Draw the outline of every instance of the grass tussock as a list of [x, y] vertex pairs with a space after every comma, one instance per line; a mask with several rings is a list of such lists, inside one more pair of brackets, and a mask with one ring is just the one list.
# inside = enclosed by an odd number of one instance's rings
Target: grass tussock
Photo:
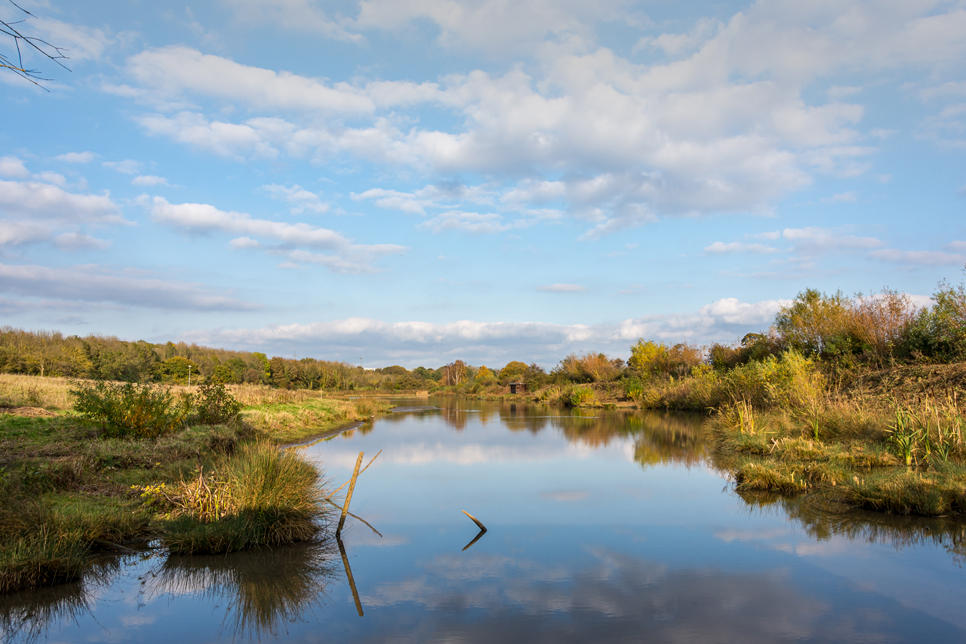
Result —
[[229, 552], [259, 545], [275, 546], [310, 540], [318, 533], [324, 513], [322, 505], [323, 494], [318, 470], [295, 450], [280, 450], [272, 444], [261, 442], [247, 445], [231, 456], [224, 458], [207, 476], [201, 468], [195, 476], [181, 480], [173, 494], [161, 490], [155, 496], [163, 496], [171, 508], [169, 521], [163, 539], [172, 552], [185, 554]]

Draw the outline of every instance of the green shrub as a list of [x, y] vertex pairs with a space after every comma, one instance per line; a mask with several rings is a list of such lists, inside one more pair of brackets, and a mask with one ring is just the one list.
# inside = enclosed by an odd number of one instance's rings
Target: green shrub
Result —
[[591, 405], [596, 402], [596, 395], [594, 389], [590, 386], [578, 386], [569, 387], [563, 390], [560, 396], [563, 403], [568, 406], [575, 407]]
[[199, 386], [194, 402], [200, 422], [207, 425], [228, 424], [236, 421], [241, 410], [242, 406], [232, 395], [226, 386], [221, 383], [212, 383]]
[[74, 401], [74, 409], [90, 421], [99, 423], [110, 436], [135, 436], [145, 438], [152, 438], [170, 433], [183, 426], [191, 407], [191, 397], [185, 394], [176, 402], [170, 390], [132, 383], [120, 384], [99, 382], [91, 384], [79, 384], [70, 391]]

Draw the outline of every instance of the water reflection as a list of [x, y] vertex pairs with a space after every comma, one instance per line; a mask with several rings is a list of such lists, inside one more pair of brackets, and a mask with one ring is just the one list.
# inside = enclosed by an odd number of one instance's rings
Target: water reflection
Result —
[[[719, 565], [676, 567], [658, 559], [622, 552], [624, 546], [588, 545], [580, 560], [555, 561], [540, 554], [543, 548], [520, 535], [522, 546], [515, 555], [486, 552], [438, 555], [420, 565], [415, 575], [378, 585], [364, 600], [369, 607], [390, 611], [393, 616], [417, 612], [434, 616], [416, 630], [418, 641], [501, 642], [695, 642], [922, 642], [924, 632], [932, 642], [961, 642], [965, 632], [920, 611], [873, 594], [855, 592], [833, 577], [779, 566], [755, 570], [728, 570]], [[577, 534], [578, 542], [592, 536], [587, 532]], [[392, 638], [375, 636], [372, 641], [385, 641]]]
[[527, 403], [476, 403], [477, 408], [464, 408], [475, 403], [455, 399], [439, 400], [439, 405], [399, 406], [383, 422], [394, 424], [415, 418], [422, 422], [442, 422], [457, 432], [463, 432], [471, 422], [485, 427], [495, 420], [511, 432], [527, 432], [532, 435], [537, 435], [546, 430], [558, 431], [570, 443], [596, 449], [608, 446], [612, 443], [630, 439], [634, 440], [634, 459], [644, 467], [656, 465], [681, 464], [688, 467], [705, 463], [708, 456], [703, 416], [696, 414], [643, 411], [621, 411], [586, 409], [562, 409]]
[[335, 562], [335, 545], [330, 540], [322, 543], [309, 543], [273, 549], [266, 548], [225, 555], [201, 556], [169, 556], [158, 569], [145, 576], [144, 596], [149, 600], [164, 596], [171, 598], [193, 596], [213, 605], [225, 607], [222, 628], [229, 627], [234, 638], [259, 639], [264, 636], [275, 637], [290, 624], [302, 620], [325, 602], [328, 584], [340, 570]]
[[780, 511], [789, 519], [798, 523], [811, 538], [818, 542], [826, 542], [835, 537], [843, 537], [849, 541], [891, 545], [898, 550], [911, 547], [926, 546], [938, 546], [949, 554], [953, 561], [961, 566], [966, 562], [966, 524], [958, 517], [925, 517], [880, 513], [854, 509], [820, 494], [811, 494], [794, 497], [785, 497], [775, 494], [752, 492], [738, 494], [750, 507], [758, 509], [774, 508]]
[[122, 557], [111, 557], [97, 560], [89, 567], [83, 580], [66, 584], [20, 593], [0, 595], [0, 642], [34, 642], [45, 638], [48, 630], [57, 625], [79, 621], [90, 616], [95, 602], [93, 596], [97, 589], [111, 584], [117, 577], [122, 565]]
[[[349, 478], [360, 451], [384, 453], [359, 481], [343, 543], [337, 541], [211, 557], [175, 557], [107, 566], [83, 583], [0, 599], [0, 621], [5, 641], [183, 641], [278, 639], [290, 641], [653, 641], [657, 642], [888, 641], [966, 641], [966, 622], [957, 604], [966, 586], [959, 564], [966, 560], [966, 525], [948, 518], [930, 520], [851, 511], [815, 495], [791, 499], [765, 495], [735, 495], [714, 466], [701, 416], [633, 411], [552, 409], [539, 405], [436, 399], [401, 407], [370, 425], [306, 448], [338, 483]], [[460, 509], [480, 517], [490, 532], [477, 534]]]

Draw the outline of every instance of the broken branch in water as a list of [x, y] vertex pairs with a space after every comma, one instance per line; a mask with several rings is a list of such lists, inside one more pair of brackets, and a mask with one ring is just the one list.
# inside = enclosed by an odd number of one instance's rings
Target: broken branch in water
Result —
[[482, 532], [486, 532], [487, 528], [475, 517], [471, 515], [465, 511], [461, 511], [469, 518], [480, 528]]
[[364, 455], [364, 452], [360, 452], [355, 465], [349, 488], [345, 499], [341, 517], [336, 531], [336, 535], [338, 538], [344, 525], [351, 499]]
[[359, 473], [361, 475], [376, 459], [381, 454], [382, 450], [381, 449]]
[[480, 530], [480, 531], [461, 551], [465, 551], [477, 542], [487, 531], [485, 528]]

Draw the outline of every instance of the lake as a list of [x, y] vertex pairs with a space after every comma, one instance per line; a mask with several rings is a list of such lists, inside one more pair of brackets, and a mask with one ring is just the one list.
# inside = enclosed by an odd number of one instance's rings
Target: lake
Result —
[[[226, 642], [230, 641], [367, 642], [966, 642], [966, 571], [966, 523], [944, 519], [925, 519], [849, 511], [808, 496], [790, 500], [766, 496], [741, 498], [713, 462], [701, 416], [618, 410], [566, 410], [534, 405], [435, 398], [397, 402], [397, 411], [366, 426], [299, 448], [321, 464], [336, 487], [349, 479], [360, 451], [369, 459], [383, 451], [358, 481], [341, 541], [211, 557], [167, 557], [161, 552], [101, 559], [83, 582], [0, 598], [0, 628], [5, 642]], [[483, 535], [463, 510], [477, 517], [488, 529]]]

